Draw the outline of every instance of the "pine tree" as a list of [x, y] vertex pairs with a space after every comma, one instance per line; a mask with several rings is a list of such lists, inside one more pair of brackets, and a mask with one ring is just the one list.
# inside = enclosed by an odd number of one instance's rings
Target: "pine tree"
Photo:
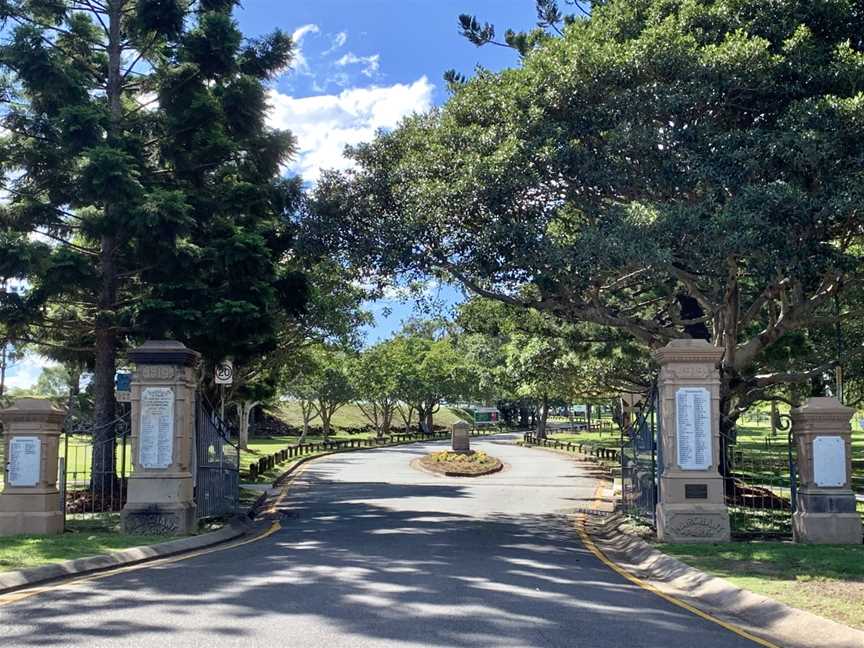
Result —
[[[5, 132], [0, 149], [8, 200], [0, 213], [0, 277], [24, 277], [32, 285], [28, 294], [0, 302], [0, 318], [17, 340], [65, 348], [89, 339], [82, 350], [93, 354], [95, 417], [93, 472], [113, 479], [114, 376], [119, 354], [126, 346], [146, 337], [173, 336], [204, 352], [209, 361], [227, 355], [251, 355], [273, 344], [276, 312], [296, 313], [302, 308], [305, 290], [302, 274], [282, 269], [292, 242], [289, 216], [299, 197], [298, 182], [280, 180], [280, 166], [294, 150], [292, 136], [266, 127], [266, 80], [290, 63], [291, 38], [278, 31], [260, 40], [245, 40], [231, 16], [236, 0], [0, 0], [0, 16], [5, 24], [0, 63], [4, 69]], [[72, 308], [81, 318], [63, 317]]]

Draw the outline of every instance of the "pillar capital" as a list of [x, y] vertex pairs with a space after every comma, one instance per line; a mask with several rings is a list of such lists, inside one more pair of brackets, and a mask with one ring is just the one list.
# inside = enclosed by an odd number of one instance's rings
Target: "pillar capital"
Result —
[[200, 358], [200, 353], [186, 347], [182, 342], [171, 340], [149, 340], [140, 346], [126, 353], [128, 359], [137, 365], [173, 365], [193, 367], [197, 364]]
[[59, 434], [66, 415], [66, 410], [55, 406], [50, 400], [30, 397], [19, 398], [9, 407], [0, 410], [0, 421], [5, 425], [23, 423], [48, 423], [51, 431]]
[[693, 339], [676, 339], [671, 341], [664, 347], [654, 350], [652, 355], [661, 367], [673, 363], [696, 363], [714, 365], [720, 362], [724, 353], [723, 349], [714, 346], [705, 340]]

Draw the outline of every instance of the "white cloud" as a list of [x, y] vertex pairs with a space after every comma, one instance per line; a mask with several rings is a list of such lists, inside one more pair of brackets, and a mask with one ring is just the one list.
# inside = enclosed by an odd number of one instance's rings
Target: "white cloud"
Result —
[[348, 37], [347, 32], [343, 31], [337, 33], [332, 39], [331, 43], [331, 47], [322, 53], [322, 57], [332, 53], [336, 51], [342, 47], [347, 43]]
[[269, 96], [271, 107], [268, 121], [272, 127], [291, 130], [298, 139], [299, 151], [293, 170], [301, 174], [304, 180], [316, 182], [322, 169], [345, 169], [352, 165], [344, 156], [344, 147], [371, 140], [378, 129], [393, 129], [405, 117], [415, 112], [424, 112], [431, 108], [434, 85], [424, 76], [410, 84], [396, 84], [389, 86], [347, 89], [336, 95], [324, 95], [296, 98], [271, 90]]
[[21, 359], [12, 363], [7, 372], [5, 383], [7, 388], [19, 388], [26, 389], [34, 386], [43, 368], [56, 365], [57, 363], [43, 356], [35, 354], [28, 353]]
[[295, 47], [293, 69], [296, 74], [302, 74], [307, 75], [311, 74], [309, 65], [302, 51], [302, 41], [307, 34], [320, 33], [320, 28], [315, 24], [307, 24], [298, 28], [293, 32], [291, 37]]
[[380, 55], [378, 54], [362, 57], [356, 55], [351, 52], [349, 52], [336, 61], [335, 65], [342, 67], [358, 64], [363, 66], [361, 73], [366, 76], [371, 78], [378, 71], [380, 63]]

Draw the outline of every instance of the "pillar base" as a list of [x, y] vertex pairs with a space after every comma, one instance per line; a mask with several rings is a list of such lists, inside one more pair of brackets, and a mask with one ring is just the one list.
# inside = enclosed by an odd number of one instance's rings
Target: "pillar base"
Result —
[[716, 505], [708, 504], [696, 506], [689, 504], [675, 504], [659, 503], [656, 509], [657, 536], [661, 542], [676, 543], [707, 543], [730, 542], [731, 536], [729, 517], [727, 508], [723, 505]]
[[197, 526], [194, 503], [173, 503], [158, 504], [127, 504], [121, 514], [122, 528], [124, 533], [134, 535], [186, 535], [196, 530]]
[[862, 523], [860, 515], [856, 513], [821, 513], [795, 512], [793, 516], [793, 535], [795, 543], [816, 544], [843, 544], [858, 545], [862, 544]]
[[52, 512], [0, 512], [0, 536], [21, 535], [55, 535], [62, 534], [64, 530], [64, 517], [62, 511]]

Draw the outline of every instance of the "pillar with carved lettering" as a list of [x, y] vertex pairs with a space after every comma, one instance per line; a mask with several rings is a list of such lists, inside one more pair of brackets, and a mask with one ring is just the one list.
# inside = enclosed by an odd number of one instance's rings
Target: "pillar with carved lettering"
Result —
[[122, 514], [123, 529], [126, 533], [174, 535], [184, 534], [194, 530], [196, 521], [193, 483], [196, 395], [196, 369], [200, 354], [175, 341], [149, 341], [126, 355], [136, 366], [131, 385], [132, 461], [133, 471], [129, 480], [127, 501]]
[[57, 486], [59, 441], [65, 413], [47, 400], [31, 398], [17, 399], [11, 407], [0, 411], [0, 421], [3, 425], [5, 455], [4, 489], [0, 497], [0, 535], [35, 534], [58, 534], [64, 531], [64, 518]]
[[673, 340], [655, 353], [655, 358], [660, 365], [659, 392], [661, 426], [658, 442], [659, 499], [656, 510], [657, 533], [660, 541], [680, 543], [706, 543], [728, 541], [730, 537], [730, 526], [723, 481], [719, 471], [720, 446], [719, 403], [720, 380], [718, 366], [723, 352], [705, 340]]
[[809, 398], [802, 406], [792, 410], [792, 430], [798, 458], [799, 480], [793, 524], [795, 542], [818, 544], [862, 544], [862, 521], [856, 510], [856, 499], [851, 486], [851, 431], [850, 420], [854, 413], [853, 408], [843, 406], [836, 398]]

